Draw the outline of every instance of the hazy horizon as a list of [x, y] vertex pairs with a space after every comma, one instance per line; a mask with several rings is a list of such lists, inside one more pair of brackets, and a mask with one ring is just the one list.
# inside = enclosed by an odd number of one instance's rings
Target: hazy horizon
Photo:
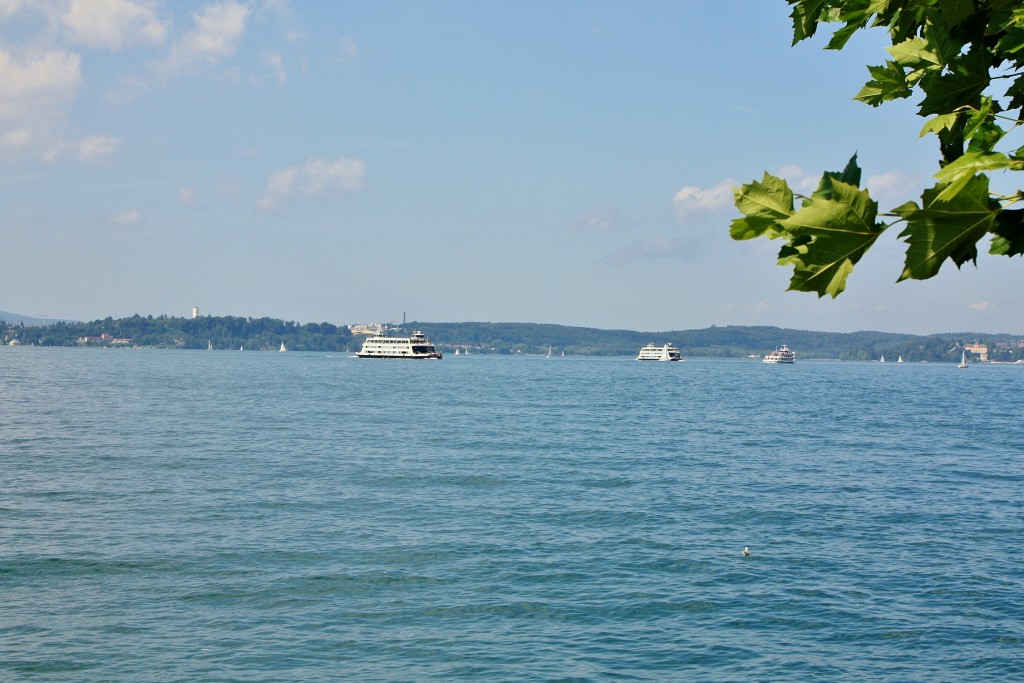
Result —
[[[816, 333], [848, 334], [862, 332], [877, 332], [889, 334], [905, 334], [915, 336], [987, 334], [992, 335], [1018, 335], [1013, 332], [977, 330], [944, 330], [922, 333], [913, 333], [902, 330], [863, 329], [846, 331], [827, 330], [766, 324], [754, 325], [721, 325], [713, 324], [700, 327], [656, 328], [607, 328], [551, 322], [501, 320], [502, 321], [472, 320], [449, 321], [435, 320], [408, 320], [406, 324], [416, 323], [429, 324], [495, 324], [552, 325], [565, 327], [611, 331], [620, 330], [624, 331], [656, 334], [715, 328], [738, 327], [775, 327], [780, 329]], [[51, 324], [59, 321], [75, 323], [86, 323], [98, 321], [111, 317], [115, 319], [133, 317], [135, 313], [125, 316], [105, 316], [90, 319], [62, 317], [53, 317], [41, 318], [0, 310], [0, 320], [16, 323], [22, 319], [42, 324]], [[350, 321], [328, 320], [300, 320], [296, 318], [258, 315], [250, 316], [238, 316], [228, 313], [210, 317], [274, 318], [301, 324], [326, 322], [336, 325], [354, 325], [373, 324], [402, 325], [402, 320], [385, 320]], [[162, 315], [175, 318], [190, 318], [191, 311], [187, 314], [153, 313], [137, 313], [143, 317], [149, 316], [158, 317]], [[200, 310], [200, 318], [208, 315]]]

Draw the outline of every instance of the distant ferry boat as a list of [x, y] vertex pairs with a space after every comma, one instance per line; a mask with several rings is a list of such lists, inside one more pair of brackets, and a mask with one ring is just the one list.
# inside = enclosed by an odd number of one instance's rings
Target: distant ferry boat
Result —
[[789, 349], [787, 345], [782, 345], [772, 352], [764, 356], [763, 361], [765, 363], [782, 363], [791, 364], [795, 363], [796, 356], [795, 352]]
[[636, 360], [664, 361], [678, 361], [682, 360], [680, 350], [669, 343], [660, 346], [650, 343], [642, 348], [637, 356]]
[[434, 346], [421, 331], [414, 331], [410, 337], [388, 337], [383, 334], [377, 334], [365, 340], [360, 351], [356, 355], [360, 358], [391, 358], [414, 359], [442, 359], [442, 353], [435, 350]]

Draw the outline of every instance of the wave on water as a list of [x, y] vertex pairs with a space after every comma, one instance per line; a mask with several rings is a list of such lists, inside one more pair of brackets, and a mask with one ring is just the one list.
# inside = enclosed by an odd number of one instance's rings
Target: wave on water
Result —
[[[643, 364], [624, 359], [576, 358], [549, 364], [511, 357], [481, 357], [472, 363], [336, 363], [337, 354], [44, 351], [3, 356], [10, 369], [0, 399], [0, 529], [0, 678], [6, 681], [365, 680], [972, 680], [1015, 681], [1024, 678], [1024, 569], [1013, 552], [1020, 539], [1024, 428], [1012, 412], [1024, 378], [999, 367], [972, 367], [969, 374], [941, 364], [799, 363], [783, 372], [764, 364], [691, 359], [685, 364]], [[962, 407], [987, 406], [983, 416]]]

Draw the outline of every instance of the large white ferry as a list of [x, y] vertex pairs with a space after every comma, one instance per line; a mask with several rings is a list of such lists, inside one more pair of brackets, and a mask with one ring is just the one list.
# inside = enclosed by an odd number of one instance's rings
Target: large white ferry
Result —
[[391, 358], [414, 359], [442, 359], [442, 353], [435, 350], [434, 346], [421, 331], [413, 331], [411, 337], [389, 337], [381, 333], [373, 336], [365, 340], [360, 351], [356, 355], [360, 358]]
[[650, 343], [643, 347], [640, 351], [636, 359], [637, 360], [666, 361], [681, 361], [681, 351], [670, 343], [660, 346]]
[[796, 356], [795, 352], [789, 349], [787, 345], [782, 345], [772, 352], [764, 356], [763, 361], [765, 363], [782, 363], [791, 364], [795, 363]]

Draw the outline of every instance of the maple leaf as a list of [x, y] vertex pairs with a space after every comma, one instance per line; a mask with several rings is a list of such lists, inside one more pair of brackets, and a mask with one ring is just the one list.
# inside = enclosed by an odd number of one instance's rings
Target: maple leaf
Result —
[[959, 267], [968, 261], [975, 262], [977, 255], [977, 243], [992, 227], [1000, 210], [998, 204], [990, 198], [988, 178], [982, 174], [973, 177], [950, 199], [940, 198], [947, 186], [941, 184], [927, 190], [922, 195], [923, 207], [909, 203], [893, 211], [907, 220], [908, 226], [900, 235], [908, 245], [904, 269], [898, 280], [931, 278], [938, 272], [947, 257]]
[[740, 240], [750, 239], [761, 236], [766, 236], [773, 239], [784, 235], [778, 223], [793, 213], [793, 194], [785, 180], [765, 172], [762, 181], [745, 184], [740, 189], [733, 188], [735, 205], [745, 217], [733, 220], [731, 224], [730, 233], [733, 239]]
[[780, 253], [780, 264], [795, 266], [789, 289], [817, 293], [819, 297], [829, 295], [834, 298], [845, 289], [845, 284], [855, 265], [863, 255], [875, 242], [886, 226], [876, 221], [878, 205], [870, 197], [868, 192], [832, 177], [829, 197], [815, 195], [795, 214], [780, 223], [794, 238]]

